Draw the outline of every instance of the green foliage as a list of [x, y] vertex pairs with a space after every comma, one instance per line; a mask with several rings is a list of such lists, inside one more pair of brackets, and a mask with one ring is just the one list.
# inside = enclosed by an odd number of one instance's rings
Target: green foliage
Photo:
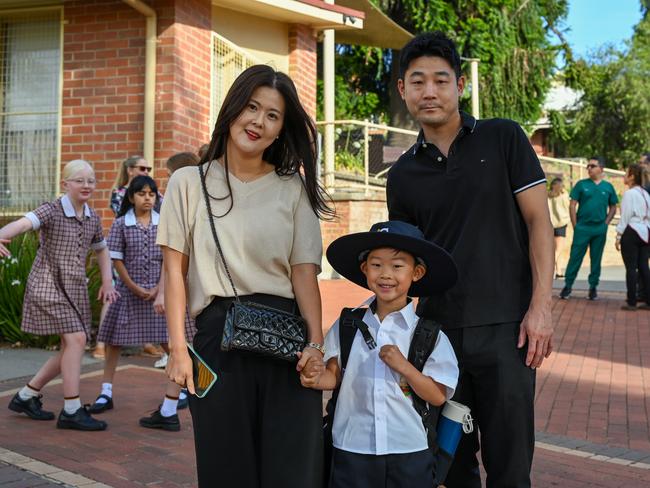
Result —
[[[439, 30], [449, 34], [457, 43], [461, 56], [469, 58], [479, 58], [481, 117], [508, 117], [525, 124], [534, 122], [540, 115], [543, 102], [548, 91], [557, 53], [561, 50], [569, 51], [566, 58], [570, 59], [570, 52], [565, 42], [555, 45], [549, 39], [550, 32], [563, 39], [559, 26], [568, 12], [567, 0], [373, 0], [376, 4], [396, 22], [412, 33]], [[376, 92], [380, 104], [378, 109], [385, 114], [388, 107], [388, 89], [391, 83], [390, 64], [397, 61], [395, 51], [364, 47], [340, 47], [337, 58], [337, 74], [341, 72], [350, 92]], [[462, 108], [469, 110], [469, 89], [461, 101]], [[347, 110], [345, 117], [356, 116], [356, 110]], [[343, 96], [337, 83], [337, 97]]]
[[[381, 50], [374, 48], [365, 49], [353, 46], [341, 46], [338, 53], [349, 53], [336, 56], [335, 63], [335, 118], [360, 120], [371, 119], [377, 122], [384, 122], [386, 119], [383, 106], [387, 104], [388, 91], [386, 86], [381, 86], [374, 81], [381, 78], [381, 73], [383, 69]], [[319, 79], [317, 83], [317, 120], [324, 120], [323, 111], [323, 80]], [[375, 75], [362, 76], [359, 74], [374, 70], [378, 70]]]
[[335, 167], [336, 171], [358, 174], [364, 174], [364, 163], [361, 156], [348, 151], [337, 151], [335, 155]]
[[650, 19], [645, 10], [643, 19], [635, 28], [634, 34], [624, 52], [606, 46], [588, 60], [581, 59], [572, 64], [566, 75], [566, 83], [583, 92], [579, 108], [569, 113], [551, 115], [553, 137], [564, 144], [566, 154], [588, 156], [595, 154], [603, 155], [611, 166], [622, 167], [638, 160], [640, 153], [650, 150]]
[[24, 333], [20, 329], [22, 313], [22, 306], [26, 283], [38, 246], [38, 237], [36, 233], [31, 232], [14, 239], [8, 246], [12, 256], [0, 260], [0, 302], [0, 334], [4, 340], [14, 343], [19, 342], [24, 345], [43, 347], [54, 345], [58, 342], [58, 336], [36, 336]]
[[[6, 341], [28, 346], [41, 347], [50, 347], [59, 343], [59, 336], [39, 336], [25, 333], [21, 331], [22, 309], [26, 283], [38, 248], [38, 233], [31, 232], [15, 238], [8, 246], [12, 257], [0, 259], [0, 320], [0, 337]], [[98, 266], [89, 266], [88, 272], [91, 303], [93, 310], [93, 316], [98, 320], [101, 305], [95, 300], [101, 281]]]

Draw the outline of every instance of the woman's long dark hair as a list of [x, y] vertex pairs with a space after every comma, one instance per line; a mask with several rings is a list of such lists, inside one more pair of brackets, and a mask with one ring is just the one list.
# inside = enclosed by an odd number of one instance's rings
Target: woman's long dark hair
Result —
[[312, 208], [319, 218], [334, 217], [334, 211], [328, 204], [329, 199], [326, 192], [318, 180], [317, 173], [318, 150], [317, 145], [317, 131], [315, 125], [300, 103], [294, 83], [287, 75], [266, 65], [256, 65], [247, 69], [237, 77], [227, 94], [221, 107], [207, 152], [201, 159], [200, 164], [208, 163], [207, 172], [212, 161], [224, 156], [228, 194], [223, 197], [209, 196], [217, 200], [230, 199], [230, 207], [223, 216], [229, 213], [233, 206], [232, 191], [229, 177], [226, 150], [231, 125], [240, 115], [249, 103], [254, 91], [261, 86], [276, 89], [282, 96], [285, 103], [285, 110], [283, 126], [278, 138], [264, 151], [262, 158], [266, 161], [275, 166], [275, 172], [280, 176], [292, 175], [301, 171], [305, 175], [302, 179], [306, 193]]
[[156, 199], [154, 207], [159, 203], [160, 196], [159, 195], [157, 186], [155, 182], [151, 177], [144, 175], [140, 175], [133, 178], [122, 201], [117, 217], [120, 217], [126, 214], [134, 205], [131, 201], [135, 194], [147, 187], [156, 194]]

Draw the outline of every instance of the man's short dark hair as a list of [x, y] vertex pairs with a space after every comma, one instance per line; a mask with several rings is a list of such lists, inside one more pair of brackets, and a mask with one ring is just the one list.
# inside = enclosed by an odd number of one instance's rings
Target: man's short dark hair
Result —
[[400, 51], [399, 66], [399, 75], [401, 79], [404, 79], [405, 74], [411, 62], [416, 59], [423, 56], [443, 58], [449, 63], [456, 75], [457, 80], [461, 75], [461, 60], [454, 41], [439, 31], [420, 34], [409, 41]]
[[601, 156], [593, 156], [589, 158], [589, 161], [593, 160], [596, 161], [601, 168], [605, 168], [606, 166], [605, 159]]

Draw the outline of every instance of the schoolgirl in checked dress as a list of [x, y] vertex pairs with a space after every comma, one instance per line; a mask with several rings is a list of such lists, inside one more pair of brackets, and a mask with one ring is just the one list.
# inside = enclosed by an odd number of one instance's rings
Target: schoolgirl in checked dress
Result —
[[[150, 342], [166, 345], [168, 338], [165, 316], [156, 313], [153, 304], [157, 295], [162, 265], [162, 254], [156, 243], [159, 215], [154, 209], [159, 199], [157, 186], [153, 179], [147, 176], [137, 176], [131, 181], [119, 213], [110, 230], [108, 242], [111, 257], [120, 279], [117, 286], [120, 298], [110, 306], [99, 330], [98, 339], [106, 344], [106, 356], [101, 394], [90, 408], [91, 413], [100, 413], [113, 408], [112, 385], [122, 346], [139, 345]], [[181, 429], [174, 404], [172, 412], [161, 421], [156, 415], [156, 425], [149, 425], [147, 421], [150, 417], [143, 418], [140, 423], [144, 426], [176, 431]], [[177, 394], [175, 398], [165, 399], [162, 405], [163, 414], [167, 412], [170, 402], [178, 402]], [[168, 382], [168, 386], [178, 389], [173, 383]]]
[[23, 305], [22, 330], [37, 335], [60, 335], [61, 345], [59, 352], [48, 360], [26, 386], [13, 397], [9, 405], [12, 411], [23, 413], [36, 420], [54, 420], [54, 414], [42, 409], [40, 389], [61, 373], [63, 379], [64, 407], [57, 420], [57, 428], [84, 430], [104, 430], [107, 423], [93, 418], [81, 404], [79, 396], [80, 368], [91, 320], [91, 312], [87, 288], [86, 259], [89, 250], [94, 249], [103, 279], [98, 298], [110, 303], [117, 297], [111, 282], [111, 265], [99, 218], [87, 204], [96, 185], [93, 168], [85, 160], [73, 160], [64, 167], [61, 182], [67, 193], [55, 201], [45, 203], [23, 217], [0, 229], [0, 257], [10, 255], [3, 244], [19, 234], [32, 230], [39, 230], [39, 248], [28, 279]]

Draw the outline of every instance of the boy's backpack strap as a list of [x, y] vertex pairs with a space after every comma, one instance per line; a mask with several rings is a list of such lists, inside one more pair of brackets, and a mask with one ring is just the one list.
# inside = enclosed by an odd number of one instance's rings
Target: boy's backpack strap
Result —
[[[416, 367], [422, 373], [425, 364], [435, 347], [441, 327], [439, 323], [429, 319], [420, 318], [416, 326], [415, 332], [409, 348], [408, 361]], [[437, 446], [436, 435], [439, 408], [430, 405], [411, 390], [412, 401], [415, 409], [421, 417], [424, 426], [427, 431], [428, 443], [430, 448], [436, 450]]]
[[436, 343], [441, 326], [438, 322], [429, 319], [419, 318], [409, 349], [408, 359], [421, 373], [427, 360], [433, 351]]
[[343, 372], [346, 367], [351, 349], [357, 329], [362, 333], [364, 340], [370, 349], [374, 349], [376, 346], [374, 339], [370, 333], [368, 326], [363, 320], [367, 308], [343, 308], [339, 318], [339, 335], [341, 367]]

